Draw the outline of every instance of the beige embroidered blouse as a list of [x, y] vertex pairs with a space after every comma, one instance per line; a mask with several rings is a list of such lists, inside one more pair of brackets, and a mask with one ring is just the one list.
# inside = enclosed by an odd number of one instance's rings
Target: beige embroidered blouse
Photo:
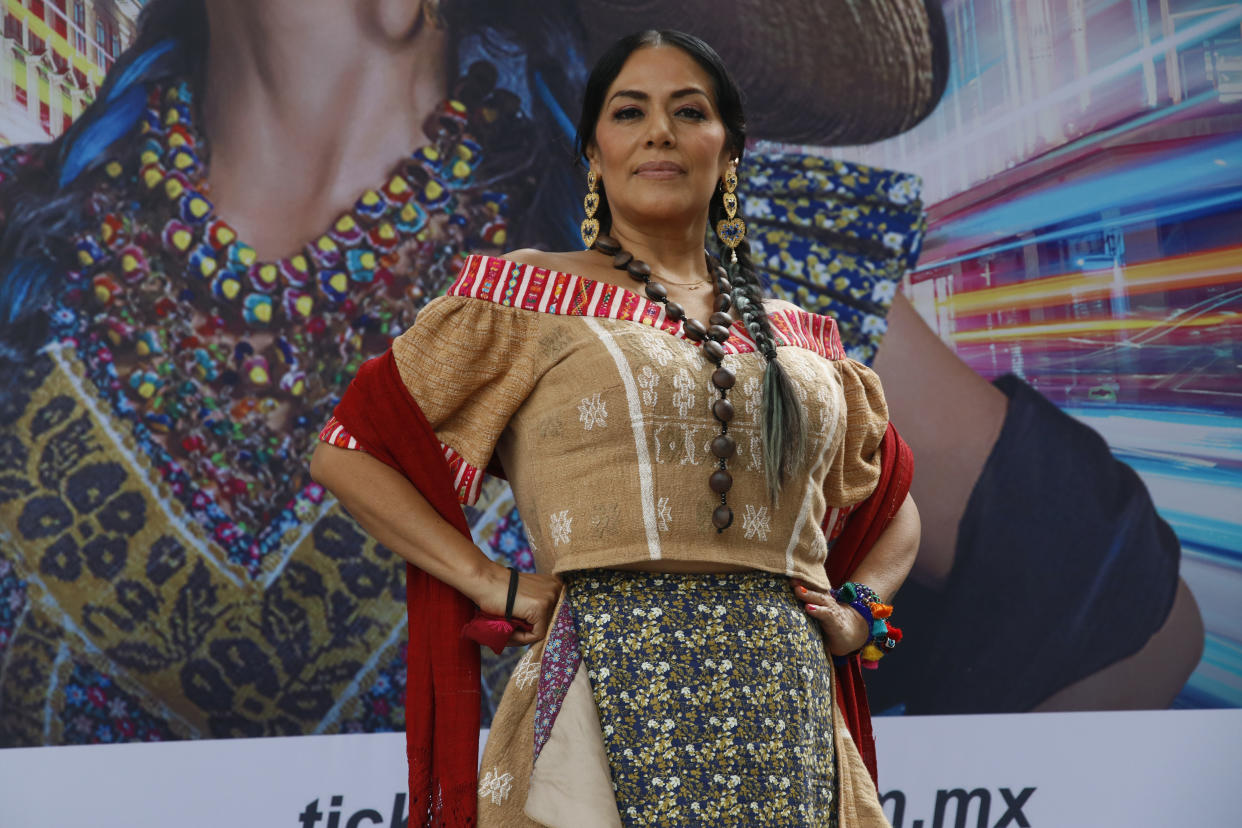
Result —
[[707, 446], [720, 430], [709, 408], [717, 396], [710, 382], [709, 364], [658, 304], [611, 285], [493, 257], [472, 256], [447, 294], [428, 304], [392, 348], [402, 377], [442, 442], [463, 504], [477, 499], [482, 470], [498, 457], [511, 484], [540, 572], [559, 572], [655, 560], [712, 561], [796, 576], [820, 588], [828, 587], [823, 567], [828, 548], [822, 527], [873, 492], [879, 477], [878, 448], [889, 418], [879, 381], [868, 368], [845, 357], [832, 319], [788, 308], [770, 314], [782, 364], [791, 375], [808, 416], [809, 448], [805, 465], [786, 485], [777, 504], [766, 493], [759, 425], [763, 360], [740, 322], [734, 326], [723, 363], [738, 376], [730, 397], [737, 413], [730, 427], [739, 451], [730, 461], [734, 526], [718, 535], [709, 519], [719, 499], [706, 485], [714, 460]]

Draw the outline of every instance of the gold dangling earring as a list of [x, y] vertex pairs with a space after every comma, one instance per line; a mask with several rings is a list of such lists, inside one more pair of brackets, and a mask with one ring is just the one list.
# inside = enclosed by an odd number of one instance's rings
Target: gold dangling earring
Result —
[[736, 249], [746, 237], [747, 228], [743, 219], [737, 215], [738, 203], [736, 192], [738, 181], [736, 170], [737, 161], [733, 161], [722, 178], [723, 190], [723, 204], [727, 218], [717, 221], [716, 232], [721, 242], [731, 250], [731, 262], [737, 262]]
[[586, 215], [580, 226], [581, 237], [586, 249], [591, 249], [599, 235], [599, 221], [594, 217], [599, 204], [599, 195], [597, 191], [597, 175], [592, 168], [588, 173], [587, 178], [588, 192], [584, 199], [584, 207]]

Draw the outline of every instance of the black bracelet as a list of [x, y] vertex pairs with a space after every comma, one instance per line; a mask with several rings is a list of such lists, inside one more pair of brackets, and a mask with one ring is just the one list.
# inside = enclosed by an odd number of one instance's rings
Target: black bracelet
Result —
[[519, 580], [519, 571], [516, 567], [510, 566], [510, 577], [505, 612], [504, 614], [507, 621], [513, 621], [512, 614], [517, 593]]

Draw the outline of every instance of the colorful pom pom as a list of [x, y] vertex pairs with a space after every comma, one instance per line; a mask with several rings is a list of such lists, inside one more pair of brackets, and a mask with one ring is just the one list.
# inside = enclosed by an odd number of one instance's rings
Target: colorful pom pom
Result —
[[247, 271], [250, 283], [254, 289], [264, 293], [271, 293], [280, 285], [280, 271], [277, 265], [269, 263], [254, 265]]
[[322, 270], [319, 275], [319, 285], [322, 293], [328, 300], [334, 303], [341, 303], [346, 297], [349, 284], [348, 274], [340, 270]]
[[314, 309], [314, 298], [309, 294], [303, 291], [288, 289], [283, 296], [283, 304], [286, 314], [292, 318], [298, 320], [309, 319]]
[[354, 208], [357, 213], [364, 217], [374, 219], [378, 218], [383, 215], [387, 208], [387, 204], [381, 196], [374, 190], [367, 190], [359, 198], [355, 204]]
[[401, 208], [396, 221], [397, 228], [402, 234], [411, 235], [423, 229], [427, 222], [427, 213], [420, 205], [413, 201], [409, 201]]
[[328, 234], [320, 237], [307, 247], [309, 253], [315, 262], [322, 268], [330, 268], [338, 265], [342, 258], [340, 248]]
[[354, 246], [363, 238], [364, 232], [352, 215], [347, 214], [340, 216], [328, 233], [337, 243], [347, 246]]
[[308, 261], [303, 255], [297, 254], [281, 261], [279, 266], [281, 275], [287, 285], [296, 288], [302, 288], [308, 284], [310, 277], [310, 270]]
[[384, 198], [394, 207], [398, 207], [410, 200], [413, 195], [413, 190], [407, 180], [397, 173], [385, 184], [381, 191]]
[[206, 221], [213, 211], [213, 205], [203, 196], [196, 192], [189, 192], [180, 199], [179, 210], [181, 220], [190, 224], [200, 224]]
[[199, 245], [190, 253], [189, 264], [189, 269], [191, 273], [205, 279], [212, 278], [220, 267], [215, 257], [215, 250], [208, 244], [204, 243]]
[[101, 261], [107, 255], [104, 248], [92, 237], [84, 237], [78, 241], [76, 246], [78, 261], [82, 267], [90, 267]]
[[171, 252], [182, 255], [186, 254], [194, 244], [194, 234], [189, 226], [177, 219], [173, 219], [166, 224], [161, 236], [164, 246]]
[[272, 297], [264, 294], [250, 294], [244, 299], [243, 314], [247, 322], [251, 324], [266, 325], [272, 321], [274, 310], [274, 303]]
[[92, 280], [92, 284], [96, 300], [102, 304], [110, 304], [121, 292], [121, 287], [109, 274], [105, 273], [97, 276]]
[[121, 275], [125, 281], [132, 284], [142, 281], [149, 274], [149, 265], [143, 250], [136, 246], [130, 245], [122, 249], [119, 255]]
[[390, 252], [395, 249], [400, 240], [400, 236], [391, 223], [381, 222], [368, 233], [368, 239], [371, 245], [381, 252]]
[[374, 281], [376, 270], [379, 264], [379, 260], [374, 251], [365, 248], [347, 251], [346, 262], [350, 279], [355, 282], [366, 284]]

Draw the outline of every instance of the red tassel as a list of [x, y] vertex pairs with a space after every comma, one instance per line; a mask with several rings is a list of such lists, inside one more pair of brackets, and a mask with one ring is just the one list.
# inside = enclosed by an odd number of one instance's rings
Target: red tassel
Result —
[[888, 637], [897, 642], [901, 641], [902, 637], [902, 632], [900, 628], [889, 624], [888, 629]]
[[463, 627], [461, 636], [479, 644], [490, 648], [499, 656], [507, 645], [513, 633], [517, 630], [529, 632], [532, 626], [523, 620], [510, 621], [502, 618], [477, 611], [472, 620]]

